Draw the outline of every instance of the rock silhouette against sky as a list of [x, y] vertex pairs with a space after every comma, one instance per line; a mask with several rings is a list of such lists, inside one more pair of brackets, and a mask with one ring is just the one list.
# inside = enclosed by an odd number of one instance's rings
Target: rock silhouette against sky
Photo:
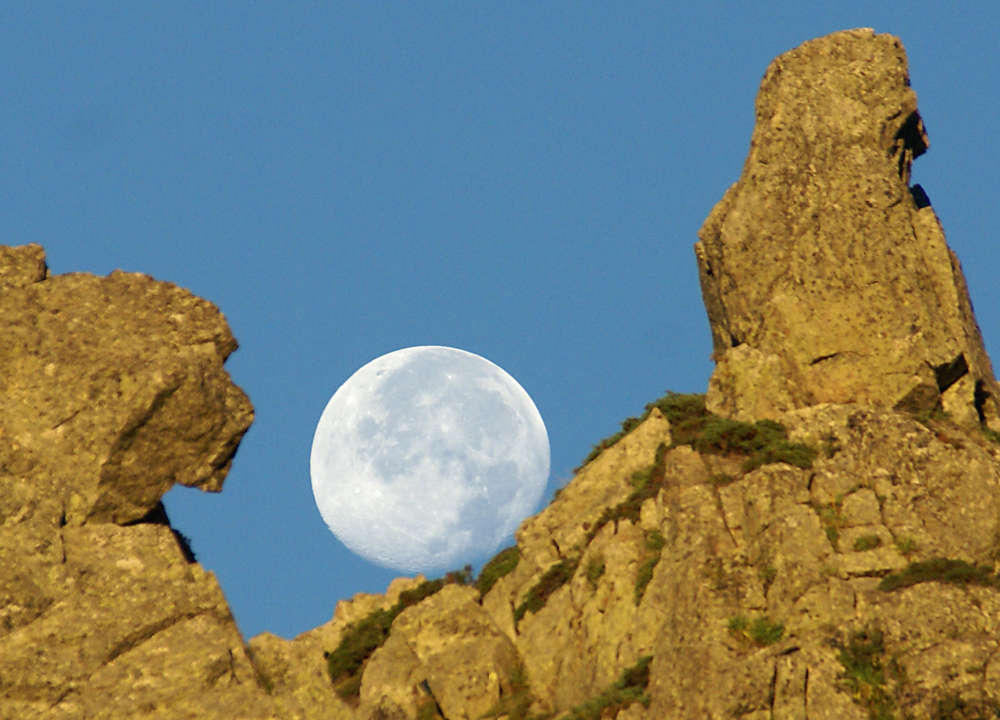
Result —
[[709, 390], [709, 407], [728, 415], [747, 418], [768, 416], [821, 402], [856, 402], [886, 408], [901, 403], [929, 410], [939, 403], [961, 422], [974, 425], [985, 419], [998, 431], [997, 386], [973, 312], [959, 261], [946, 244], [942, 228], [922, 188], [909, 186], [911, 162], [928, 149], [928, 138], [919, 114], [901, 42], [887, 33], [863, 40], [863, 30], [805, 44], [773, 61], [764, 77], [756, 102], [756, 125], [742, 175], [704, 222], [696, 249], [705, 305], [708, 311], [717, 366]]
[[[868, 718], [875, 711], [926, 717], [943, 710], [979, 717], [1000, 709], [1000, 576], [1000, 455], [995, 382], [958, 264], [923, 191], [908, 186], [910, 162], [927, 147], [901, 44], [892, 36], [854, 29], [808, 42], [771, 63], [757, 99], [757, 123], [744, 173], [707, 218], [696, 251], [718, 365], [705, 398], [669, 395], [607, 443], [541, 513], [525, 521], [492, 584], [424, 585], [424, 578], [398, 579], [382, 594], [340, 601], [331, 621], [290, 641], [266, 633], [244, 641], [214, 575], [200, 567], [170, 523], [159, 500], [174, 482], [219, 492], [238, 444], [254, 416], [249, 401], [222, 366], [236, 344], [219, 309], [182, 289], [138, 274], [48, 276], [41, 247], [0, 248], [0, 379], [0, 718], [430, 718], [562, 716], [585, 703], [601, 703], [616, 717]], [[342, 643], [364, 625], [380, 642], [357, 652], [331, 678], [328, 661], [348, 656]]]

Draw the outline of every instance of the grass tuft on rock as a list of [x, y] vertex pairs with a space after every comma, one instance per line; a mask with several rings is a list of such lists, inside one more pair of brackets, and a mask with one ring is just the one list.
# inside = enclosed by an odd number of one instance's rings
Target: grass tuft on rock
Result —
[[961, 585], [978, 585], [1000, 589], [1000, 577], [993, 573], [992, 568], [986, 565], [975, 565], [963, 560], [940, 558], [935, 558], [930, 560], [911, 563], [899, 572], [890, 574], [883, 578], [878, 587], [883, 591], [892, 591], [925, 582], [938, 582]]
[[654, 570], [661, 558], [661, 552], [666, 543], [665, 538], [658, 530], [646, 531], [645, 540], [645, 556], [638, 569], [635, 583], [634, 602], [637, 607], [641, 603], [645, 590], [652, 578]]
[[596, 590], [600, 578], [605, 574], [606, 564], [603, 554], [595, 553], [588, 561], [585, 571], [585, 575], [592, 589]]
[[729, 619], [728, 628], [733, 635], [751, 642], [759, 647], [765, 647], [779, 641], [784, 634], [784, 627], [782, 623], [772, 621], [768, 616], [764, 615], [751, 619], [743, 615], [738, 615]]
[[838, 495], [833, 503], [825, 504], [812, 504], [814, 510], [818, 515], [826, 535], [834, 550], [839, 551], [839, 542], [840, 530], [844, 525], [845, 521], [841, 512], [843, 501], [843, 497]]
[[839, 678], [855, 700], [867, 709], [872, 720], [889, 720], [894, 717], [895, 702], [887, 686], [890, 679], [898, 686], [906, 679], [903, 669], [895, 660], [886, 661], [882, 632], [875, 627], [851, 632], [846, 642], [834, 640], [832, 644], [838, 651], [838, 659], [844, 669]]
[[747, 456], [742, 467], [745, 473], [763, 465], [775, 463], [787, 463], [800, 468], [809, 468], [818, 453], [815, 449], [803, 444], [790, 442], [787, 437], [787, 430], [777, 422], [766, 420], [748, 423], [717, 416], [706, 410], [703, 394], [681, 394], [668, 391], [663, 397], [645, 406], [642, 416], [627, 418], [622, 424], [622, 429], [594, 446], [587, 458], [574, 472], [577, 472], [595, 458], [605, 449], [613, 445], [648, 417], [653, 408], [658, 408], [670, 422], [673, 446], [688, 445], [700, 453], [725, 455], [740, 454]]
[[894, 538], [894, 543], [899, 552], [904, 556], [908, 556], [916, 551], [919, 548], [916, 542], [911, 536], [898, 536]]
[[648, 708], [651, 700], [646, 693], [649, 681], [649, 665], [653, 656], [644, 656], [639, 659], [636, 664], [624, 670], [619, 678], [598, 695], [571, 709], [567, 715], [563, 716], [562, 720], [597, 720], [616, 717], [620, 711], [637, 702]]
[[879, 536], [874, 534], [870, 534], [866, 535], [860, 536], [854, 541], [854, 550], [861, 552], [871, 550], [881, 546], [882, 542]]

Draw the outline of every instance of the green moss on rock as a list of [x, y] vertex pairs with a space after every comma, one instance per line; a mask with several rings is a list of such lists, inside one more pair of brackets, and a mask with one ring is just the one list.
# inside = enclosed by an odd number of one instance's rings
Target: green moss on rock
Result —
[[893, 659], [887, 658], [881, 630], [873, 627], [851, 632], [846, 641], [833, 640], [832, 644], [838, 651], [838, 659], [844, 669], [839, 678], [856, 702], [866, 707], [870, 717], [876, 720], [889, 720], [895, 717], [894, 712], [896, 705], [894, 695], [905, 680], [905, 674], [901, 666]]
[[645, 537], [645, 555], [638, 569], [635, 583], [634, 602], [637, 607], [641, 602], [646, 588], [651, 580], [656, 566], [660, 562], [661, 552], [666, 543], [665, 537], [657, 530], [647, 531]]
[[784, 632], [784, 624], [773, 621], [768, 616], [764, 615], [752, 619], [742, 615], [738, 615], [731, 618], [728, 623], [728, 629], [734, 635], [749, 641], [761, 648], [770, 645], [780, 640]]

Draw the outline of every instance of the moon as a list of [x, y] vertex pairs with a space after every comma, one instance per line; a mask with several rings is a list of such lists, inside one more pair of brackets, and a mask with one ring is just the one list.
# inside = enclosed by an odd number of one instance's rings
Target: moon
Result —
[[379, 565], [409, 572], [457, 568], [469, 560], [493, 552], [538, 505], [549, 477], [550, 449], [545, 423], [527, 392], [502, 368], [473, 353], [444, 346], [417, 346], [388, 353], [359, 368], [331, 397], [317, 424], [310, 455], [312, 489], [319, 512], [333, 534], [353, 552]]

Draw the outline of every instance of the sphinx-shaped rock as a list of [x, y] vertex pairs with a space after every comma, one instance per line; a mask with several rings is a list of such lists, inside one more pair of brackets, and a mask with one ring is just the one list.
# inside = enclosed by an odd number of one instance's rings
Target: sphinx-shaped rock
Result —
[[245, 717], [271, 717], [271, 708], [215, 576], [199, 567], [171, 529], [159, 499], [176, 482], [218, 492], [233, 455], [254, 414], [247, 398], [229, 379], [222, 362], [237, 346], [218, 308], [176, 286], [141, 275], [115, 272], [105, 279], [81, 273], [49, 277], [42, 248], [34, 246], [0, 248], [0, 680], [0, 718], [229, 717], [239, 707]]
[[[173, 285], [143, 275], [117, 271], [104, 278], [78, 273], [46, 278], [43, 250], [37, 246], [6, 248], [0, 258], [0, 312], [4, 340], [0, 353], [0, 457], [14, 457], [36, 477], [37, 487], [65, 523], [76, 526], [87, 521], [130, 522], [147, 515], [175, 482], [218, 492], [240, 440], [253, 418], [252, 408], [244, 393], [231, 382], [221, 364], [237, 345], [225, 321], [215, 306]], [[0, 517], [10, 511], [0, 499]]]
[[905, 51], [897, 38], [865, 29], [840, 32], [807, 43], [774, 59], [763, 78], [756, 104], [756, 126], [741, 178], [726, 193], [703, 224], [695, 247], [717, 364], [707, 399], [712, 411], [738, 418], [774, 417], [786, 410], [826, 402], [851, 403], [928, 412], [941, 404], [956, 421], [999, 428], [997, 384], [977, 326], [959, 261], [948, 247], [936, 215], [920, 185], [909, 186], [911, 162], [929, 147], [909, 78]]

